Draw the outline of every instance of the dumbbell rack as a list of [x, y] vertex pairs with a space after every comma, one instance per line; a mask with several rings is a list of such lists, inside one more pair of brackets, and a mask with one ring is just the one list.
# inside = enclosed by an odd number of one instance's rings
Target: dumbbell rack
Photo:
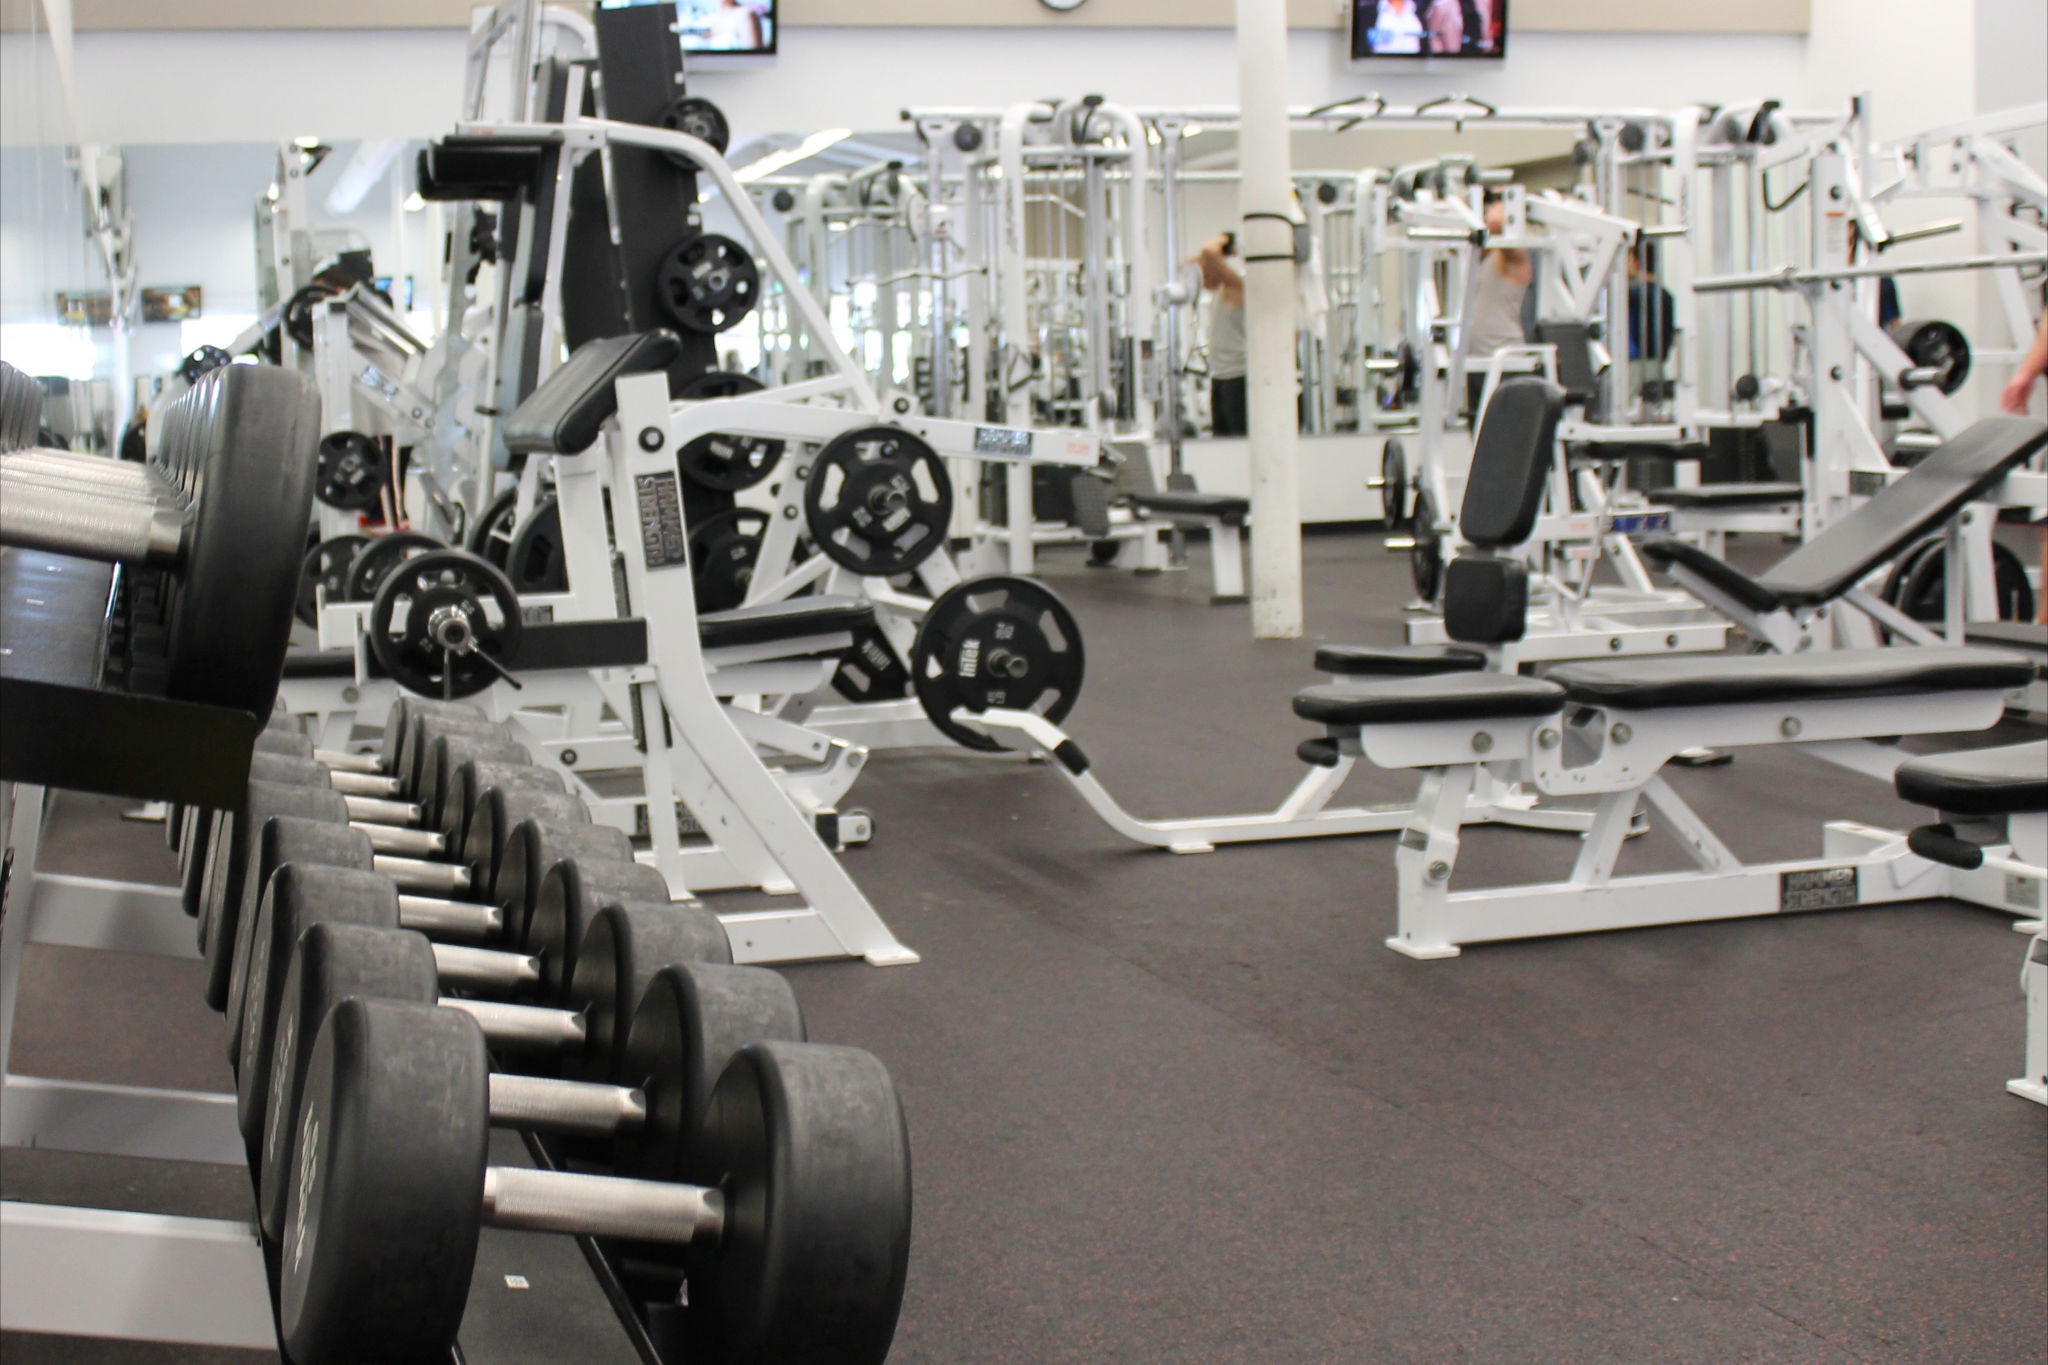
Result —
[[[232, 1095], [46, 1078], [14, 1073], [10, 1054], [23, 960], [31, 943], [189, 959], [196, 957], [194, 934], [175, 887], [45, 871], [39, 859], [50, 788], [217, 807], [238, 805], [259, 725], [249, 713], [125, 692], [108, 685], [103, 666], [119, 571], [114, 566], [9, 547], [0, 550], [0, 817], [9, 859], [0, 904], [0, 1147], [241, 1167], [247, 1164]], [[256, 1349], [276, 1348], [269, 1265], [253, 1222], [0, 1200], [0, 1331], [125, 1338]], [[462, 1358], [474, 1362], [570, 1359], [603, 1364], [659, 1360], [593, 1244], [486, 1232], [461, 1341]], [[492, 1159], [508, 1164], [547, 1164], [544, 1150], [499, 1133]]]

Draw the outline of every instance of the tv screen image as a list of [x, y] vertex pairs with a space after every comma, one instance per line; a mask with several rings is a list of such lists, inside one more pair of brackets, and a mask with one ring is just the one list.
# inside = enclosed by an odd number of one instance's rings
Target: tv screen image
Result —
[[1351, 58], [1355, 61], [1377, 58], [1500, 58], [1505, 54], [1507, 0], [1352, 0]]
[[684, 52], [718, 54], [775, 55], [779, 24], [776, 0], [603, 0], [604, 8], [623, 8], [649, 3], [667, 4], [676, 11], [680, 42]]

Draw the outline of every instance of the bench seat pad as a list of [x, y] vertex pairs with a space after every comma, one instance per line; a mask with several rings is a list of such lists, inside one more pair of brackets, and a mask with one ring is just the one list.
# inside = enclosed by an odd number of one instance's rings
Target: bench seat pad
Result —
[[874, 605], [858, 597], [814, 596], [702, 614], [699, 618], [700, 643], [707, 649], [737, 647], [849, 632], [874, 623]]
[[1898, 647], [1781, 655], [1671, 656], [1568, 664], [1552, 670], [1548, 678], [1563, 687], [1573, 702], [1621, 710], [1911, 696], [1953, 690], [2010, 689], [2028, 685], [2036, 667], [2027, 657], [2008, 651], [1962, 647]]
[[1707, 510], [1779, 505], [1802, 500], [1803, 492], [1801, 484], [1784, 482], [1712, 484], [1689, 488], [1661, 488], [1650, 490], [1644, 495], [1653, 503], [1676, 509], [1700, 509]]
[[1950, 813], [1984, 816], [2048, 810], [2048, 740], [1915, 758], [1900, 766], [1895, 775], [1895, 786], [1901, 798]]
[[1338, 675], [1369, 677], [1407, 677], [1480, 670], [1486, 666], [1486, 656], [1482, 651], [1455, 646], [1423, 645], [1369, 646], [1335, 644], [1320, 646], [1315, 652], [1315, 666], [1318, 671]]
[[1231, 524], [1242, 524], [1249, 514], [1250, 502], [1246, 497], [1225, 494], [1167, 490], [1134, 492], [1129, 495], [1130, 502], [1137, 510], [1167, 515], [1184, 515], [1212, 518]]
[[1294, 698], [1294, 711], [1299, 717], [1332, 726], [1341, 726], [1472, 719], [1539, 717], [1560, 713], [1564, 702], [1564, 690], [1548, 680], [1491, 672], [1460, 672], [1368, 683], [1352, 682], [1325, 684], [1303, 689]]

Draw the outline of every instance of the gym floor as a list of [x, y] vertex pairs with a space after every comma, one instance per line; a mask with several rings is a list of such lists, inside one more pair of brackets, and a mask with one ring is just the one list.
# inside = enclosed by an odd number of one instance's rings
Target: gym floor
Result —
[[[832, 962], [788, 969], [817, 1039], [868, 1046], [892, 1068], [912, 1125], [919, 1216], [895, 1362], [1943, 1362], [2048, 1359], [2048, 1121], [2001, 1087], [2021, 1063], [2020, 939], [2007, 916], [1945, 902], [1486, 946], [1449, 962], [1413, 962], [1381, 946], [1394, 924], [1390, 836], [1243, 847], [1187, 858], [1128, 846], [1095, 820], [1053, 771], [1010, 759], [932, 750], [880, 756], [854, 794], [876, 816], [876, 842], [846, 856], [856, 878], [922, 964], [893, 970]], [[1111, 791], [1142, 816], [1270, 809], [1299, 777], [1290, 694], [1310, 681], [1313, 642], [1397, 640], [1406, 566], [1371, 534], [1307, 540], [1308, 639], [1251, 643], [1244, 609], [1208, 606], [1204, 568], [1147, 579], [1085, 568], [1068, 552], [1041, 565], [1084, 626], [1089, 678], [1068, 726]], [[138, 1083], [227, 1088], [219, 1021], [201, 1006], [196, 965], [35, 948], [16, 1047], [20, 1070]], [[1827, 817], [1905, 826], [1925, 818], [1880, 785], [1794, 754], [1747, 751], [1731, 767], [1678, 772], [1673, 780], [1741, 854], [1808, 856]], [[8, 1152], [6, 1196], [234, 1217], [247, 1201], [240, 1176], [179, 1166]], [[117, 802], [67, 797], [51, 854], [71, 869], [168, 877], [157, 828], [117, 824]], [[1483, 828], [1467, 836], [1462, 884], [1564, 874], [1574, 847], [1559, 836]], [[261, 1356], [13, 1336], [0, 1341], [11, 1364], [260, 1360]], [[1624, 870], [1679, 866], [1677, 846], [1656, 832], [1630, 848]], [[1403, 800], [1413, 780], [1362, 772], [1359, 799]], [[2012, 725], [1969, 743], [2031, 737]]]

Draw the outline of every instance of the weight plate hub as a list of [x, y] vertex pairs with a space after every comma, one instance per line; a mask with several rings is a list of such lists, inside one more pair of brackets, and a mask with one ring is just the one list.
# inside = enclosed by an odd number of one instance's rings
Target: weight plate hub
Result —
[[390, 460], [381, 441], [359, 432], [340, 430], [322, 438], [319, 453], [319, 476], [316, 492], [321, 502], [340, 510], [363, 511], [377, 506], [391, 473]]
[[421, 555], [390, 571], [375, 596], [367, 629], [372, 651], [386, 672], [407, 690], [446, 699], [473, 696], [503, 676], [491, 659], [515, 651], [522, 626], [517, 596], [509, 580], [487, 561], [463, 551], [444, 549]]
[[939, 730], [966, 747], [989, 752], [1006, 748], [990, 735], [953, 719], [956, 708], [976, 713], [994, 707], [1032, 712], [1056, 723], [1070, 713], [1079, 696], [1085, 661], [1078, 621], [1052, 590], [1033, 580], [1001, 575], [964, 581], [940, 596], [925, 616], [913, 649], [912, 672], [917, 697], [926, 715]]
[[678, 456], [679, 469], [683, 476], [702, 487], [716, 491], [735, 492], [760, 484], [774, 469], [785, 451], [785, 442], [777, 438], [711, 433], [699, 437], [684, 446]]
[[914, 569], [942, 546], [952, 517], [953, 493], [950, 480], [937, 453], [919, 437], [898, 427], [876, 426], [844, 433], [825, 445], [817, 455], [805, 492], [806, 524], [826, 555], [842, 566], [867, 576], [894, 576]]
[[1958, 327], [1946, 321], [1904, 321], [1893, 324], [1893, 333], [1915, 367], [1933, 369], [1938, 373], [1933, 385], [1944, 395], [1953, 395], [1964, 385], [1971, 371], [1972, 353], [1968, 339]]
[[759, 292], [759, 271], [745, 247], [733, 239], [715, 233], [689, 237], [670, 251], [657, 277], [657, 303], [677, 324], [702, 334], [726, 331], [744, 318], [754, 307]]

